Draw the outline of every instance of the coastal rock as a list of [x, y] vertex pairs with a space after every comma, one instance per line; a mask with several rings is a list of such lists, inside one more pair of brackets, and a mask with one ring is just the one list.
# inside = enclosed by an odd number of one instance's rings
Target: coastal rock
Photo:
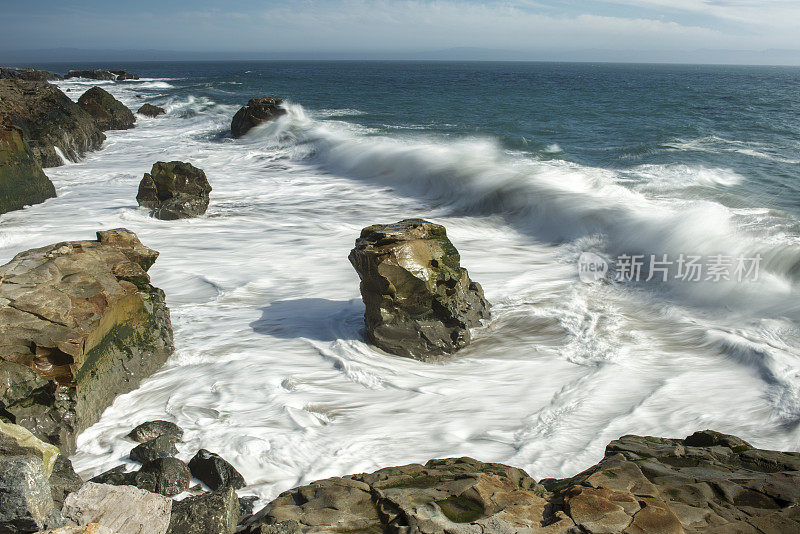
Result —
[[6, 123], [15, 126], [21, 130], [24, 139], [28, 144], [35, 160], [42, 167], [54, 167], [63, 165], [63, 161], [56, 151], [56, 147], [68, 160], [77, 161], [88, 151], [95, 150], [101, 146], [105, 138], [92, 117], [56, 87], [48, 83], [36, 82], [17, 79], [0, 79], [0, 117], [6, 118]]
[[228, 487], [216, 492], [188, 497], [173, 504], [172, 513], [168, 534], [233, 534], [236, 530], [239, 518], [239, 503], [234, 488]]
[[217, 454], [201, 449], [190, 461], [188, 465], [193, 476], [203, 482], [213, 490], [226, 487], [232, 487], [235, 489], [240, 489], [246, 485], [243, 477], [233, 466]]
[[152, 440], [164, 435], [171, 437], [177, 442], [182, 439], [184, 432], [179, 426], [171, 422], [163, 420], [155, 420], [143, 423], [134, 428], [127, 436], [129, 438], [137, 442], [142, 443]]
[[61, 509], [67, 496], [71, 493], [77, 491], [82, 487], [84, 483], [80, 476], [75, 472], [72, 464], [68, 457], [59, 454], [54, 464], [49, 481], [53, 500], [57, 509]]
[[126, 465], [119, 465], [92, 478], [88, 481], [99, 484], [116, 485], [123, 485], [136, 486], [136, 471], [128, 472]]
[[284, 100], [272, 97], [253, 98], [233, 116], [231, 127], [231, 133], [234, 138], [239, 138], [246, 134], [249, 130], [258, 125], [272, 120], [285, 114], [286, 110], [280, 107]]
[[0, 79], [6, 79], [11, 78], [32, 81], [36, 81], [43, 82], [63, 79], [60, 75], [51, 72], [29, 68], [14, 68], [0, 67]]
[[[498, 464], [483, 463], [469, 458], [431, 460], [427, 464], [386, 468], [373, 473], [327, 479], [285, 492], [254, 516], [244, 522], [240, 532], [247, 534], [346, 532], [451, 534], [518, 533], [534, 534], [575, 533], [676, 534], [698, 532], [729, 533], [765, 533], [800, 532], [800, 453], [757, 450], [738, 438], [707, 430], [683, 440], [626, 435], [608, 445], [603, 461], [570, 479], [546, 479], [538, 484], [522, 470]], [[690, 445], [699, 441], [711, 445]]]
[[0, 122], [0, 214], [20, 209], [28, 205], [37, 204], [56, 196], [55, 187], [42, 170], [22, 137], [21, 131], [13, 127], [4, 127]]
[[158, 458], [145, 464], [136, 474], [135, 478], [137, 487], [154, 493], [158, 493], [167, 496], [176, 495], [188, 489], [191, 481], [191, 474], [188, 468], [184, 462], [176, 458], [168, 457]]
[[199, 216], [205, 213], [210, 202], [209, 195], [212, 189], [203, 171], [188, 163], [177, 161], [170, 162], [158, 162], [154, 164], [150, 173], [145, 173], [138, 190], [137, 201], [139, 205], [153, 210], [153, 217], [164, 220], [174, 220]]
[[114, 81], [117, 79], [117, 75], [110, 71], [106, 70], [69, 70], [66, 79], [75, 78], [81, 78], [102, 81]]
[[116, 81], [135, 80], [139, 80], [140, 76], [136, 74], [130, 73], [123, 70], [113, 70], [110, 72], [116, 76]]
[[0, 269], [0, 359], [4, 363], [0, 369], [0, 383], [5, 384], [0, 413], [12, 421], [31, 430], [36, 436], [58, 446], [69, 454], [74, 448], [76, 435], [98, 420], [102, 412], [118, 395], [135, 389], [141, 380], [159, 368], [173, 350], [172, 331], [163, 291], [152, 286], [147, 272], [159, 254], [143, 245], [133, 233], [124, 229], [98, 232], [96, 241], [64, 242], [20, 253]]
[[163, 435], [141, 444], [132, 449], [130, 453], [130, 459], [144, 464], [152, 461], [158, 458], [174, 457], [178, 452], [175, 446], [175, 442], [173, 438], [167, 435]]
[[112, 530], [96, 523], [90, 523], [83, 526], [68, 526], [50, 530], [39, 533], [40, 534], [117, 534]]
[[0, 533], [19, 533], [34, 532], [60, 526], [64, 524], [60, 513], [53, 500], [49, 483], [54, 463], [58, 455], [58, 449], [37, 439], [27, 430], [17, 425], [9, 424], [0, 421]]
[[129, 129], [134, 127], [135, 118], [132, 112], [123, 104], [106, 91], [99, 87], [93, 87], [88, 90], [79, 98], [78, 103], [88, 114], [94, 118], [100, 129], [104, 131], [111, 130], [120, 130]]
[[138, 114], [153, 118], [166, 113], [166, 112], [163, 108], [147, 103], [146, 103], [140, 107], [137, 112]]
[[88, 482], [78, 491], [68, 496], [63, 509], [63, 513], [68, 522], [76, 526], [94, 523], [112, 530], [118, 534], [165, 534], [168, 528], [172, 506], [172, 499], [129, 486], [114, 486]]
[[470, 280], [467, 270], [461, 267], [459, 253], [447, 237], [443, 226], [418, 219], [407, 219], [391, 225], [375, 225], [363, 229], [348, 258], [361, 278], [361, 293], [366, 307], [365, 316], [368, 340], [383, 350], [393, 354], [425, 360], [453, 352], [469, 344], [470, 340], [469, 328], [478, 326], [483, 318], [489, 317], [489, 305], [479, 284]]

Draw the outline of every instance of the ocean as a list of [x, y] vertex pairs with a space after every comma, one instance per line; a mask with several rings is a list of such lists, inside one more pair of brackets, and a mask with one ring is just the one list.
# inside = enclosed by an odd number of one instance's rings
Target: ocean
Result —
[[[122, 68], [143, 78], [119, 83], [69, 80], [56, 83], [73, 98], [99, 84], [135, 111], [146, 101], [164, 107], [168, 114], [155, 119], [139, 117], [134, 130], [110, 132], [103, 148], [79, 162], [45, 170], [57, 188], [58, 198], [4, 216], [0, 222], [0, 262], [21, 251], [63, 240], [92, 239], [96, 230], [125, 227], [162, 254], [150, 272], [155, 285], [164, 289], [174, 322], [176, 351], [164, 368], [131, 393], [120, 397], [81, 438], [72, 462], [85, 478], [126, 461], [133, 444], [122, 437], [140, 422], [170, 418], [186, 430], [180, 457], [187, 460], [201, 447], [221, 454], [246, 476], [248, 493], [267, 500], [292, 487], [318, 479], [441, 457], [468, 456], [525, 468], [534, 478], [571, 476], [599, 461], [608, 442], [625, 434], [683, 437], [705, 427], [738, 435], [761, 448], [800, 451], [800, 68], [532, 63], [358, 62], [196, 62], [99, 65], [36, 65], [62, 74], [70, 68]], [[418, 216], [445, 225], [472, 279], [481, 283], [492, 306], [492, 319], [473, 331], [473, 344], [443, 363], [425, 363], [379, 353], [363, 341], [363, 312], [357, 276], [346, 257], [362, 227]], [[213, 188], [209, 210], [202, 218], [175, 221], [154, 220], [135, 201], [139, 180], [158, 161], [183, 160], [204, 169]], [[289, 113], [235, 141], [229, 135], [230, 120], [240, 106], [258, 96], [283, 96]], [[600, 275], [584, 276], [587, 256], [599, 267]], [[702, 270], [685, 277], [689, 258]]]

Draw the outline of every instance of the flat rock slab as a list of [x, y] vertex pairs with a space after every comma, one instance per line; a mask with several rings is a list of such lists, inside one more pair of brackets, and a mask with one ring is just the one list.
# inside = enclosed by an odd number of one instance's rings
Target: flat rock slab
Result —
[[63, 513], [67, 521], [77, 526], [94, 523], [110, 529], [118, 534], [165, 534], [169, 526], [171, 511], [173, 503], [171, 499], [130, 486], [118, 486], [99, 484], [88, 482], [79, 491], [68, 496], [64, 506]]

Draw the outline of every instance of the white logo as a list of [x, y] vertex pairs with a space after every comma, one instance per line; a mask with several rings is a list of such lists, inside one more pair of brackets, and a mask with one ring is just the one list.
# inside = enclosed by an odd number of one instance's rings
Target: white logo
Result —
[[578, 274], [581, 281], [587, 283], [592, 283], [604, 278], [608, 271], [608, 263], [601, 257], [596, 254], [589, 252], [583, 252], [578, 259]]

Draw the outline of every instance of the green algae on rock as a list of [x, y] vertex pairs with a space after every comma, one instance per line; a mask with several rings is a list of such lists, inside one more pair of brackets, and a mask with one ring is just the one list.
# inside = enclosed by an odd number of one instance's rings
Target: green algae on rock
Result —
[[0, 123], [0, 214], [20, 209], [26, 206], [40, 203], [56, 196], [55, 187], [42, 170], [24, 140], [20, 131], [13, 127], [5, 127]]

